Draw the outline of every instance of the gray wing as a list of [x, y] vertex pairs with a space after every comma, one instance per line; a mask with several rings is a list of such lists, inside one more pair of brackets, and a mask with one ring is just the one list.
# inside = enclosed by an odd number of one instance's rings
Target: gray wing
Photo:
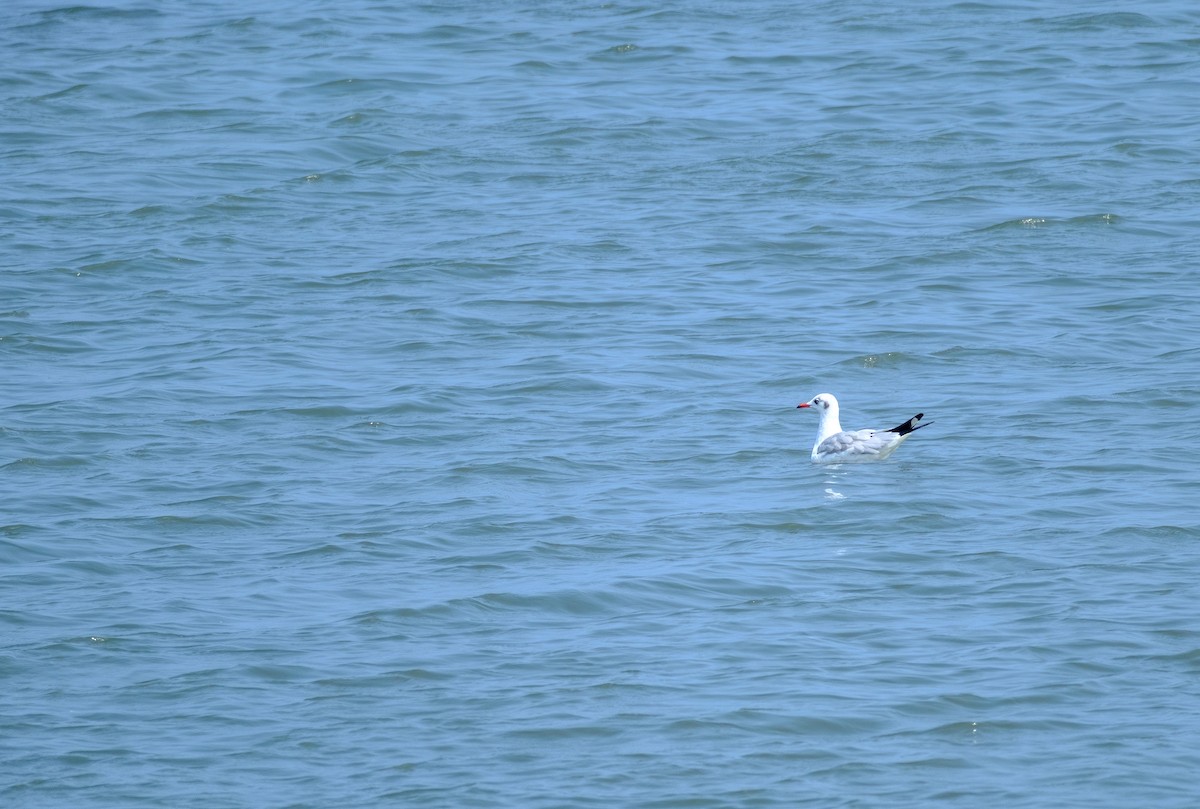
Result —
[[898, 437], [893, 432], [864, 429], [855, 431], [844, 431], [833, 435], [824, 440], [817, 448], [818, 454], [875, 455], [879, 453]]

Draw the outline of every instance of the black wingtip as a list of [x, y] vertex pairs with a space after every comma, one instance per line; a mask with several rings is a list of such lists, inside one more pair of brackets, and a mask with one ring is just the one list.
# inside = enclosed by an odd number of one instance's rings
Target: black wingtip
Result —
[[925, 414], [919, 413], [912, 418], [898, 426], [888, 431], [902, 436], [933, 423], [932, 421], [922, 424], [918, 424]]

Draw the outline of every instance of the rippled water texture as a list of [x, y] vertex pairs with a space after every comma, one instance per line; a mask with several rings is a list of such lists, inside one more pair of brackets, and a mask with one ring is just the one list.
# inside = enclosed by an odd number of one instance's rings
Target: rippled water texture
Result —
[[[0, 193], [0, 678], [0, 801], [6, 807], [654, 807], [1196, 807], [1200, 766], [1200, 530], [1196, 460], [1200, 293], [1196, 278], [1200, 184], [1200, 14], [1191, 3], [864, 3], [629, 3], [123, 2], [69, 6], [20, 0], [0, 10], [0, 157], [7, 178]], [[826, 390], [840, 397], [845, 427], [892, 427], [920, 411], [931, 421], [884, 464], [814, 468], [815, 416], [794, 406]]]

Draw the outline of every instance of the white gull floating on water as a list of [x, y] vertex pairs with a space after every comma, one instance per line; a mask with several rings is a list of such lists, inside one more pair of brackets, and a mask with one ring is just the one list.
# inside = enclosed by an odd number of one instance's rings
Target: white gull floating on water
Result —
[[918, 425], [924, 414], [920, 413], [898, 426], [887, 430], [864, 429], [852, 431], [843, 431], [840, 424], [838, 400], [831, 394], [822, 392], [809, 401], [799, 404], [797, 408], [811, 408], [818, 412], [820, 419], [817, 438], [812, 450], [811, 457], [813, 462], [832, 463], [874, 461], [886, 459], [912, 432], [931, 423]]

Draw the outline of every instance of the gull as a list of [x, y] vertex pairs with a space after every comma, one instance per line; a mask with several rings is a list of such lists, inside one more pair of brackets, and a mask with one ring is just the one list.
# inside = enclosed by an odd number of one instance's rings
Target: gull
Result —
[[812, 408], [820, 414], [817, 438], [811, 453], [811, 461], [819, 463], [832, 463], [874, 461], [885, 459], [914, 431], [934, 422], [918, 425], [924, 414], [919, 413], [907, 421], [889, 430], [864, 429], [852, 431], [843, 431], [840, 424], [838, 400], [831, 394], [822, 392], [809, 401], [799, 404], [797, 408]]

